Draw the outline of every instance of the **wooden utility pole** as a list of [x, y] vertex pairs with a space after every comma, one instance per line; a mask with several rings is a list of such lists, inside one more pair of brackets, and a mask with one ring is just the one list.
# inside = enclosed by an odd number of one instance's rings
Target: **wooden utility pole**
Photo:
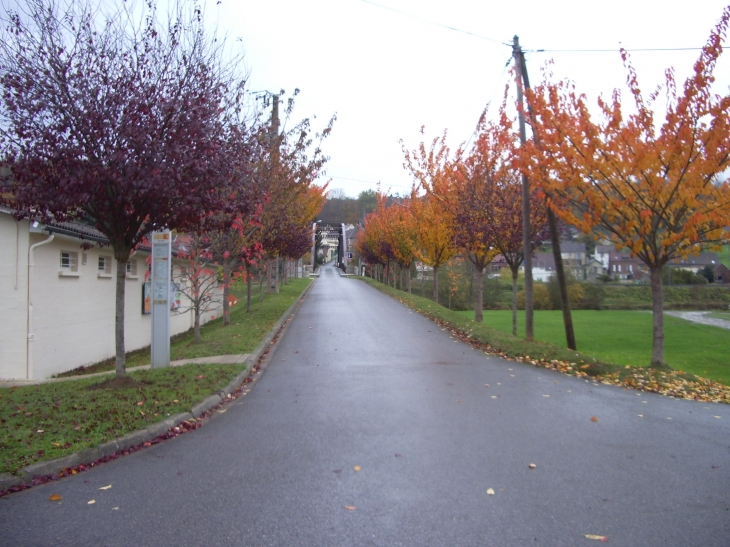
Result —
[[[532, 265], [532, 250], [530, 216], [530, 190], [528, 177], [523, 172], [522, 177], [522, 203], [523, 257], [525, 288], [525, 338], [529, 341], [534, 340], [533, 288]], [[523, 102], [523, 84], [522, 80], [524, 60], [518, 36], [513, 37], [513, 53], [516, 65], [516, 71], [515, 75], [518, 101], [518, 112], [520, 139], [523, 146], [526, 142], [526, 132]]]
[[[555, 265], [565, 329], [567, 347], [573, 350], [577, 349], [574, 332], [566, 279], [560, 245], [559, 232], [557, 219], [549, 205], [547, 211], [548, 223], [550, 231], [552, 249]], [[529, 78], [523, 53], [519, 45], [519, 39], [515, 35], [513, 49], [518, 52], [515, 59], [519, 58], [517, 67], [526, 89], [530, 88]], [[521, 131], [524, 131], [524, 111], [520, 107], [521, 124]], [[534, 113], [528, 104], [528, 110], [534, 128]], [[518, 99], [522, 107], [522, 92], [518, 83]], [[541, 145], [537, 136], [533, 130], [533, 138], [536, 145]], [[524, 183], [525, 179], [523, 174], [523, 201], [525, 197]]]

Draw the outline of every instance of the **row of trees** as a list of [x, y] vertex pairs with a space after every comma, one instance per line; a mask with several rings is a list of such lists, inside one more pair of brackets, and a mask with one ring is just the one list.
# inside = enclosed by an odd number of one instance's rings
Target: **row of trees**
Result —
[[[468, 152], [461, 148], [451, 157], [444, 136], [434, 140], [429, 150], [423, 144], [415, 151], [405, 151], [405, 166], [415, 178], [414, 192], [410, 200], [420, 232], [436, 229], [427, 214], [418, 217], [414, 211], [435, 207], [450, 253], [459, 252], [474, 263], [478, 289], [483, 268], [499, 252], [509, 264], [515, 278], [523, 257], [519, 176], [526, 176], [533, 190], [529, 193], [532, 234], [528, 236], [532, 249], [546, 238], [545, 221], [548, 208], [563, 221], [587, 233], [597, 231], [644, 262], [650, 271], [653, 302], [653, 365], [664, 366], [662, 270], [668, 262], [729, 241], [730, 185], [721, 175], [730, 165], [730, 95], [713, 93], [714, 73], [730, 19], [730, 6], [723, 13], [694, 66], [693, 73], [680, 88], [671, 69], [666, 71], [665, 86], [645, 98], [627, 53], [622, 50], [633, 113], [627, 115], [618, 89], [609, 99], [598, 98], [598, 122], [584, 97], [570, 81], [554, 82], [548, 72], [538, 88], [525, 90], [533, 140], [520, 146], [503, 103], [497, 122], [480, 121], [476, 142]], [[378, 210], [367, 219], [359, 246], [371, 264], [397, 258], [395, 237], [403, 233], [381, 227], [390, 214], [381, 198]], [[417, 238], [412, 245], [417, 256], [436, 271], [442, 263], [435, 252], [427, 250], [424, 238]], [[656, 122], [657, 98], [666, 95], [666, 112], [663, 123]], [[475, 320], [481, 321], [481, 296], [475, 295]], [[397, 207], [408, 207], [407, 200]]]
[[193, 292], [204, 293], [204, 260], [221, 264], [225, 291], [234, 272], [248, 268], [265, 253], [298, 257], [308, 249], [307, 226], [322, 205], [324, 189], [312, 186], [326, 160], [318, 144], [330, 133], [332, 122], [319, 134], [312, 134], [308, 120], [280, 133], [277, 113], [269, 121], [250, 99], [240, 67], [243, 59], [229, 51], [225, 42], [207, 31], [201, 6], [196, 2], [172, 2], [162, 17], [154, 0], [145, 0], [143, 4], [125, 3], [115, 11], [104, 12], [87, 1], [30, 0], [0, 15], [2, 39], [0, 46], [0, 162], [6, 174], [0, 181], [0, 204], [10, 207], [18, 218], [33, 217], [44, 221], [78, 219], [90, 223], [106, 236], [117, 260], [116, 307], [116, 375], [125, 376], [124, 311], [126, 262], [150, 232], [162, 229], [190, 232], [191, 274], [201, 281]]

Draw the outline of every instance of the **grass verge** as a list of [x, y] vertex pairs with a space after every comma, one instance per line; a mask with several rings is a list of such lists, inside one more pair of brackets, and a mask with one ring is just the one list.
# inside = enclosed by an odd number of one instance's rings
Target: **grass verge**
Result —
[[38, 461], [59, 458], [112, 440], [133, 431], [144, 428], [171, 415], [190, 411], [191, 407], [226, 385], [245, 368], [244, 364], [230, 365], [190, 365], [132, 372], [129, 376], [139, 383], [138, 387], [122, 389], [94, 389], [101, 379], [91, 378], [18, 387], [0, 390], [0, 471], [13, 473], [25, 466]]
[[602, 361], [592, 356], [539, 341], [529, 342], [483, 323], [478, 323], [461, 312], [452, 311], [428, 299], [400, 291], [366, 277], [357, 277], [363, 281], [431, 319], [441, 326], [449, 330], [463, 341], [486, 351], [510, 359], [558, 371], [579, 377], [590, 377], [603, 383], [623, 386], [680, 398], [730, 404], [730, 387], [715, 381], [677, 370], [638, 367]]
[[[138, 383], [133, 387], [99, 390], [99, 384], [110, 377], [93, 377], [0, 389], [0, 473], [14, 473], [23, 467], [39, 461], [55, 459], [107, 442], [131, 432], [144, 428], [171, 415], [190, 411], [191, 407], [228, 384], [245, 368], [245, 364], [190, 365], [162, 369], [131, 371], [128, 376]], [[231, 311], [232, 325], [224, 327], [219, 319], [203, 327], [203, 342], [192, 345], [192, 334], [180, 336], [173, 344], [172, 358], [177, 359], [252, 352], [283, 314], [300, 296], [312, 280], [295, 278], [275, 295], [266, 295], [264, 301], [253, 303], [251, 315], [247, 313], [242, 302]], [[128, 361], [128, 367], [149, 362], [149, 349], [145, 360], [143, 351], [135, 352]], [[112, 364], [85, 367], [84, 372], [98, 372], [100, 368], [114, 369]]]
[[[605, 362], [643, 367], [650, 363], [652, 347], [652, 314], [644, 311], [574, 310], [572, 314], [578, 347], [584, 352]], [[730, 330], [691, 322], [671, 316], [665, 315], [665, 359], [671, 368], [707, 378], [730, 385], [730, 358], [727, 351], [730, 346]], [[565, 345], [565, 336], [561, 310], [534, 311], [535, 339], [557, 346]], [[484, 323], [502, 332], [511, 332], [511, 311], [490, 311], [484, 311]], [[524, 312], [520, 311], [518, 315], [518, 336], [524, 336]], [[473, 317], [473, 311], [459, 313], [468, 319]]]

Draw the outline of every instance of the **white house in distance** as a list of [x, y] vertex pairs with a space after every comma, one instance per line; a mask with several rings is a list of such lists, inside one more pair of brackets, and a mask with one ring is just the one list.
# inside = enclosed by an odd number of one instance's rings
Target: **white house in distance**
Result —
[[[5, 257], [0, 266], [0, 379], [41, 379], [84, 365], [92, 364], [114, 356], [115, 295], [116, 269], [111, 248], [100, 245], [104, 240], [103, 236], [89, 226], [77, 223], [63, 223], [41, 224], [26, 220], [17, 221], [4, 209], [0, 209], [0, 245]], [[151, 318], [145, 305], [145, 275], [149, 252], [137, 251], [127, 265], [125, 317], [125, 347], [129, 351], [149, 346], [151, 338]], [[178, 334], [190, 329], [194, 319], [191, 311], [180, 313], [173, 310], [171, 314], [171, 335]], [[221, 315], [223, 310], [218, 309], [205, 313], [200, 322], [206, 322]], [[82, 248], [82, 243], [93, 244], [87, 251]]]

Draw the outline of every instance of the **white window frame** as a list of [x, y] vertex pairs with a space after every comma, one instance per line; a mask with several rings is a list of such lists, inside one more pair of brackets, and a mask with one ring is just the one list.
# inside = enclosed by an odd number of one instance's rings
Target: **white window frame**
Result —
[[138, 267], [136, 259], [130, 259], [126, 264], [126, 279], [130, 279], [134, 280], [138, 279]]
[[97, 263], [98, 265], [97, 277], [100, 278], [107, 278], [107, 279], [112, 277], [112, 266], [113, 260], [110, 255], [99, 255]]
[[79, 277], [80, 275], [78, 270], [79, 258], [77, 251], [61, 250], [59, 257], [59, 266], [60, 266], [58, 274], [61, 277]]

